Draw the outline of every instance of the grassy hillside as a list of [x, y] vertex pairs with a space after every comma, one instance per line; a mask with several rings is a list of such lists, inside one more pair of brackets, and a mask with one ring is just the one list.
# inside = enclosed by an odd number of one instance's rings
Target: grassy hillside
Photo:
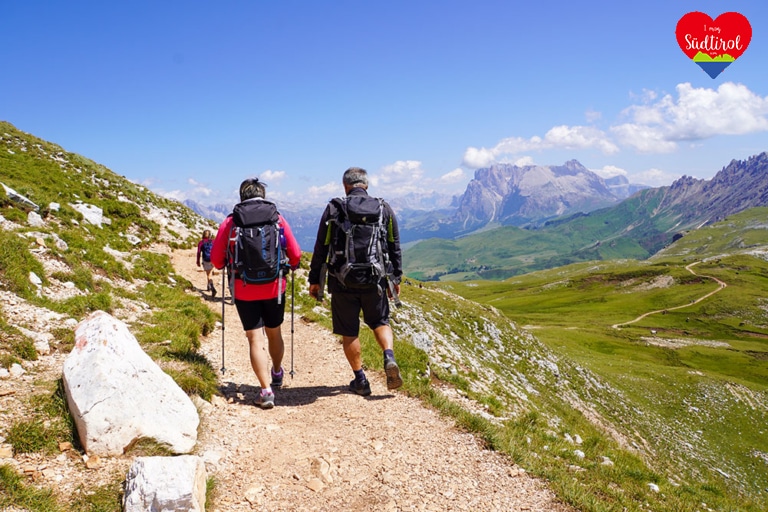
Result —
[[[617, 403], [594, 399], [601, 416], [647, 459], [650, 465], [683, 486], [698, 479], [712, 479], [729, 489], [727, 494], [737, 503], [752, 500], [765, 506], [768, 484], [768, 304], [764, 295], [768, 285], [768, 226], [764, 221], [768, 210], [761, 208], [735, 215], [723, 222], [690, 234], [647, 262], [628, 260], [584, 263], [523, 275], [501, 282], [456, 283], [440, 285], [469, 299], [493, 306], [525, 327], [554, 352], [595, 374], [622, 398]], [[713, 277], [728, 285], [723, 288]], [[657, 311], [640, 319], [642, 314]]]

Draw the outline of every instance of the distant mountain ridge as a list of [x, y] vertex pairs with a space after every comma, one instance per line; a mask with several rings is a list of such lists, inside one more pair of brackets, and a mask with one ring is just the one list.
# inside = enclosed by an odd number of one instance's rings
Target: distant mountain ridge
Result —
[[565, 265], [580, 261], [626, 258], [646, 259], [688, 232], [721, 220], [727, 216], [755, 207], [768, 206], [768, 151], [741, 161], [733, 160], [710, 180], [682, 176], [670, 186], [641, 190], [619, 204], [585, 213], [581, 212], [548, 221], [541, 226], [515, 230], [510, 226], [485, 231], [456, 240], [434, 239], [421, 242], [408, 249], [404, 257], [406, 273], [422, 279], [501, 279], [522, 273]]

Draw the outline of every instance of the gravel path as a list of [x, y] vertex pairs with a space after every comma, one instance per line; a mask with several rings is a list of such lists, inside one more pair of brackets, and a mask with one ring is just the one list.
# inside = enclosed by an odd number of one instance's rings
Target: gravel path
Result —
[[[268, 511], [363, 511], [562, 511], [573, 510], [561, 504], [541, 481], [532, 478], [502, 455], [484, 449], [474, 437], [455, 428], [450, 420], [423, 406], [420, 401], [386, 389], [383, 373], [367, 371], [374, 393], [364, 399], [345, 390], [352, 377], [338, 338], [322, 327], [294, 316], [294, 377], [286, 376], [284, 388], [276, 392], [276, 408], [262, 411], [253, 404], [260, 388], [248, 360], [247, 343], [234, 306], [225, 306], [225, 373], [219, 376], [224, 397], [216, 397], [203, 416], [198, 450], [216, 481], [215, 511], [263, 510]], [[176, 251], [171, 256], [176, 270], [202, 290], [205, 284], [204, 273], [195, 266], [193, 251]], [[203, 343], [202, 351], [218, 369], [221, 365], [221, 331], [218, 327]], [[286, 343], [285, 368], [290, 368], [290, 315], [288, 311], [282, 332]], [[210, 301], [207, 292], [198, 291], [214, 311], [221, 312], [221, 300]], [[219, 273], [213, 280], [221, 285]]]

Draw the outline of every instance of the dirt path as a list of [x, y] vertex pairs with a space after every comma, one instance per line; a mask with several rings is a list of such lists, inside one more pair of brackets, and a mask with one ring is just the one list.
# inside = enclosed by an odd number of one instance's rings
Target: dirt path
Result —
[[617, 329], [622, 326], [635, 323], [653, 314], [663, 313], [665, 311], [669, 311], [681, 309], [698, 303], [708, 298], [724, 289], [728, 284], [715, 277], [696, 274], [691, 267], [700, 263], [700, 261], [695, 262], [690, 264], [685, 267], [687, 271], [694, 275], [711, 279], [718, 283], [719, 287], [718, 288], [691, 302], [690, 303], [678, 306], [665, 308], [664, 309], [647, 312], [630, 321], [620, 323], [612, 325], [612, 328]]
[[[248, 360], [247, 343], [234, 306], [225, 306], [225, 374], [219, 378], [225, 398], [214, 397], [212, 409], [203, 414], [198, 453], [205, 458], [209, 471], [216, 479], [215, 511], [265, 510], [326, 511], [561, 511], [572, 510], [559, 503], [545, 485], [532, 478], [500, 454], [483, 449], [472, 435], [458, 431], [450, 422], [416, 400], [386, 389], [383, 373], [367, 371], [374, 394], [364, 399], [345, 390], [352, 375], [337, 337], [316, 324], [301, 321], [301, 311], [296, 312], [294, 326], [294, 378], [286, 377], [284, 388], [276, 393], [276, 408], [265, 411], [253, 406], [259, 387]], [[176, 271], [197, 285], [202, 300], [207, 300], [204, 274], [195, 266], [194, 251], [175, 251], [171, 256]], [[218, 369], [221, 365], [221, 330], [217, 328], [203, 343], [202, 351]], [[282, 327], [286, 348], [285, 368], [290, 368], [290, 310]], [[221, 301], [207, 301], [212, 309], [221, 313]], [[219, 289], [222, 277], [218, 273], [214, 279]]]

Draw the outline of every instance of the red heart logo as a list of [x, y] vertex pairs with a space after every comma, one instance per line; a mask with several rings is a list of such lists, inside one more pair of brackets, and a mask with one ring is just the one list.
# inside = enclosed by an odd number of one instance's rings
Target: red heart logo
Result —
[[678, 22], [676, 28], [676, 37], [679, 45], [683, 52], [713, 78], [744, 53], [751, 40], [752, 34], [752, 28], [746, 17], [737, 12], [727, 12], [720, 15], [714, 20], [708, 15], [702, 12], [694, 11], [686, 14]]

